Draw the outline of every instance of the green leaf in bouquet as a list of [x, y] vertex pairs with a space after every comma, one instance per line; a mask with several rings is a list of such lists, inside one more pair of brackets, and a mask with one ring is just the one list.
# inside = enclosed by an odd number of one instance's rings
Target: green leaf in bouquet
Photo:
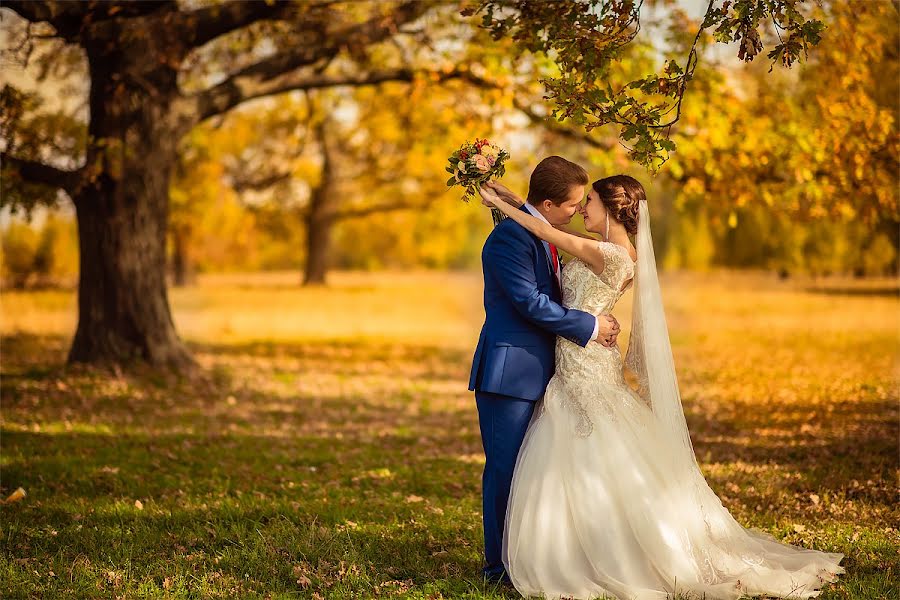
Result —
[[455, 176], [454, 177], [450, 177], [447, 181], [447, 186], [450, 187], [451, 187], [457, 183]]

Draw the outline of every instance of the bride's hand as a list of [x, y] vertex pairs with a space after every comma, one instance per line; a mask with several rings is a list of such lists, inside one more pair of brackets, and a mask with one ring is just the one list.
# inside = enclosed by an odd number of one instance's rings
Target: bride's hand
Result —
[[498, 195], [492, 190], [487, 188], [487, 185], [482, 185], [484, 186], [479, 187], [479, 194], [482, 199], [482, 204], [489, 207], [495, 207], [502, 201]]
[[517, 208], [522, 205], [522, 200], [517, 196], [508, 188], [502, 184], [496, 181], [490, 181], [485, 184], [485, 187], [487, 187], [498, 196], [499, 199]]

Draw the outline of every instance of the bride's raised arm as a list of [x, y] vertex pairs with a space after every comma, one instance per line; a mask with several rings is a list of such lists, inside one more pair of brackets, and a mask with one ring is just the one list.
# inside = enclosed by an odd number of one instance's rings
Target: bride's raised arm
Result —
[[524, 204], [524, 200], [504, 185], [496, 181], [489, 181], [483, 185], [488, 188], [488, 191], [494, 192], [500, 199], [517, 208], [522, 206]]
[[548, 223], [514, 207], [511, 203], [502, 199], [493, 189], [483, 185], [479, 190], [484, 205], [495, 207], [508, 217], [523, 226], [531, 233], [582, 260], [590, 266], [595, 273], [602, 273], [604, 266], [604, 258], [596, 239], [578, 235], [557, 229]]
[[[515, 207], [521, 207], [525, 201], [519, 196], [502, 184], [495, 181], [485, 183], [485, 186], [498, 195], [500, 199]], [[553, 227], [568, 234], [594, 241], [597, 241], [594, 237], [577, 231], [563, 225], [553, 225]]]

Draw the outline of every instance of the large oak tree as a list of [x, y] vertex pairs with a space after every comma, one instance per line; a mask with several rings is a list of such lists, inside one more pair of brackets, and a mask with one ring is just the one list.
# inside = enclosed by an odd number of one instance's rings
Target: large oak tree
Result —
[[[403, 25], [414, 21], [433, 5], [425, 1], [367, 5], [368, 13], [352, 19], [358, 11], [337, 11], [333, 2], [235, 2], [188, 9], [174, 1], [96, 2], [8, 1], [3, 5], [32, 23], [49, 23], [55, 36], [84, 50], [90, 82], [89, 119], [83, 163], [71, 171], [46, 164], [40, 156], [16, 154], [14, 125], [3, 132], [8, 146], [2, 155], [4, 195], [27, 194], [36, 184], [64, 190], [76, 207], [80, 245], [79, 320], [68, 360], [91, 362], [142, 360], [181, 369], [194, 363], [175, 330], [169, 306], [165, 276], [165, 246], [169, 199], [169, 184], [179, 139], [197, 124], [255, 98], [296, 90], [410, 80], [416, 75], [410, 68], [371, 69], [353, 60], [347, 68], [328, 69], [342, 54], [359, 55], [365, 48], [397, 34]], [[277, 51], [245, 63], [214, 84], [195, 90], [184, 90], [180, 79], [198, 47], [261, 22], [280, 24], [281, 39], [285, 42]]]

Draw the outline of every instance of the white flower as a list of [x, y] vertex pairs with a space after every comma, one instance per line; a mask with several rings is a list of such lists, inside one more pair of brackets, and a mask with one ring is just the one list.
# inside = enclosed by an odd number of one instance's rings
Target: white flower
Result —
[[480, 150], [480, 154], [485, 156], [489, 158], [495, 158], [498, 154], [498, 149], [491, 145], [484, 145]]

